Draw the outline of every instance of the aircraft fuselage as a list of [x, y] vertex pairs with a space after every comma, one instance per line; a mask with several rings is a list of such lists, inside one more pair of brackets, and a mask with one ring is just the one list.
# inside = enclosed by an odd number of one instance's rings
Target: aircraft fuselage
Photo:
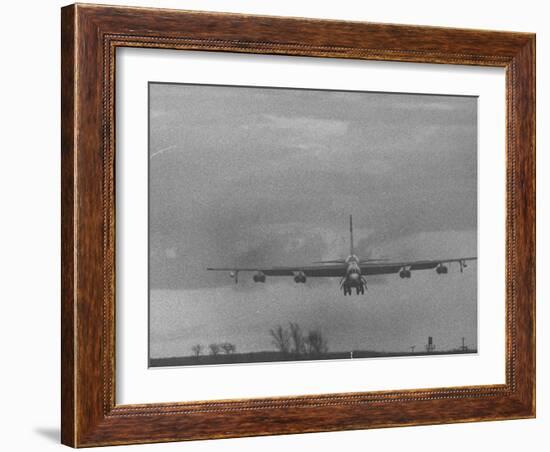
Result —
[[340, 285], [345, 295], [351, 295], [352, 289], [355, 288], [357, 294], [363, 294], [367, 286], [365, 277], [361, 274], [361, 270], [359, 264], [359, 258], [353, 254], [348, 256], [345, 261], [347, 265], [346, 273], [342, 280]]

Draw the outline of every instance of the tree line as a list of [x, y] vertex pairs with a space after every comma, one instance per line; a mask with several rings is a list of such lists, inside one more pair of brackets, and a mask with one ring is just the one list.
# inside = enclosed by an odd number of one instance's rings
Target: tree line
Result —
[[236, 345], [232, 343], [226, 342], [221, 343], [212, 343], [208, 345], [208, 350], [201, 344], [197, 344], [193, 345], [191, 349], [193, 353], [193, 356], [197, 359], [207, 350], [211, 356], [216, 356], [223, 352], [227, 355], [231, 354], [236, 352]]
[[[312, 329], [304, 332], [298, 323], [293, 322], [289, 322], [288, 327], [279, 325], [269, 330], [271, 341], [279, 353], [286, 357], [317, 357], [327, 353], [329, 349], [327, 340], [323, 333], [320, 329]], [[235, 344], [228, 342], [212, 343], [207, 346], [200, 344], [196, 344], [191, 347], [192, 353], [194, 358], [199, 361], [201, 356], [209, 355], [215, 357], [222, 354], [229, 355], [237, 351]]]
[[270, 329], [270, 336], [273, 344], [281, 354], [287, 356], [291, 355], [300, 356], [312, 356], [321, 355], [327, 353], [329, 349], [327, 340], [324, 336], [321, 330], [317, 329], [310, 330], [305, 334], [298, 323], [290, 322], [288, 328], [278, 325], [277, 327]]

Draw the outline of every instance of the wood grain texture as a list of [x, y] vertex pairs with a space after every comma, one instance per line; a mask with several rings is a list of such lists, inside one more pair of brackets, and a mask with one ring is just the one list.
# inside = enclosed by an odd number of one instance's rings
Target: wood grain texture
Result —
[[61, 229], [61, 256], [62, 260], [61, 283], [61, 329], [61, 388], [62, 392], [61, 407], [63, 418], [61, 433], [61, 439], [64, 444], [75, 444], [74, 434], [76, 388], [74, 384], [75, 369], [74, 354], [75, 325], [74, 321], [75, 309], [73, 305], [76, 299], [74, 292], [74, 252], [75, 248], [74, 233], [74, 171], [73, 164], [75, 156], [75, 110], [74, 101], [75, 65], [74, 52], [75, 46], [74, 33], [74, 8], [67, 8], [62, 10], [61, 48], [61, 68], [62, 74], [61, 89], [62, 95], [61, 102], [62, 120], [61, 141]]
[[[62, 8], [62, 390], [62, 443], [76, 447], [337, 430], [534, 417], [535, 409], [535, 38], [533, 34], [241, 15], [77, 4]], [[182, 402], [123, 406], [115, 404], [115, 180], [114, 99], [116, 48], [124, 46], [288, 55], [505, 67], [506, 75], [507, 137], [506, 154], [507, 175], [506, 262], [506, 385], [410, 390], [186, 403]]]

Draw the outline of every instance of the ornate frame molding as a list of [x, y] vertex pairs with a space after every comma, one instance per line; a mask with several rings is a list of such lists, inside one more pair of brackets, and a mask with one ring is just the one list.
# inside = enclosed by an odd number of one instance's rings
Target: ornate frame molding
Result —
[[[62, 9], [62, 442], [73, 447], [336, 430], [534, 417], [535, 409], [535, 38], [532, 34], [254, 16], [76, 4]], [[506, 384], [498, 385], [235, 400], [138, 405], [115, 405], [115, 134], [115, 68], [117, 47], [140, 47], [254, 53], [505, 67], [506, 71], [507, 136], [506, 273]]]

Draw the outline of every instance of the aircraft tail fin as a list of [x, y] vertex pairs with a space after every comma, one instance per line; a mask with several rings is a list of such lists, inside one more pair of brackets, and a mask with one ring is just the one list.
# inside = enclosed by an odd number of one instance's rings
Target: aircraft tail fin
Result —
[[350, 255], [354, 255], [354, 248], [353, 231], [353, 227], [352, 216], [351, 213], [349, 218], [350, 234]]

